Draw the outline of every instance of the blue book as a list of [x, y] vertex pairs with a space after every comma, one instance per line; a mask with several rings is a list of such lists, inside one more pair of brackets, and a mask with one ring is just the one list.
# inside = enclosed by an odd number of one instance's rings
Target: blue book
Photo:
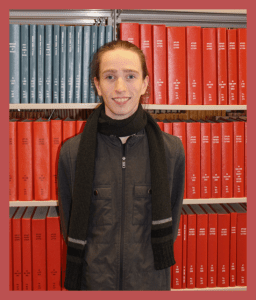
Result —
[[53, 103], [59, 103], [60, 101], [60, 56], [60, 25], [54, 25], [54, 45], [53, 64]]
[[30, 66], [30, 80], [29, 78], [30, 84], [30, 89], [29, 87], [30, 93], [30, 98], [29, 96], [30, 103], [36, 103], [37, 89], [37, 25], [30, 25], [30, 33], [29, 50], [30, 56], [29, 54]]
[[66, 39], [67, 41], [66, 34], [66, 26], [61, 26], [60, 29], [60, 103], [66, 103]]
[[91, 31], [90, 26], [84, 26], [83, 29], [83, 50], [82, 73], [82, 103], [89, 103], [89, 97], [90, 81], [89, 77], [90, 71], [90, 41]]
[[9, 27], [9, 103], [13, 104], [17, 104], [20, 103], [20, 25], [16, 24], [10, 24]]
[[109, 43], [109, 42], [113, 41], [113, 27], [109, 25], [104, 26], [106, 27], [105, 42], [105, 43]]
[[21, 85], [21, 103], [29, 103], [29, 25], [21, 25], [21, 75], [21, 79], [20, 77]]
[[[105, 26], [101, 25], [99, 26], [98, 27], [98, 40], [97, 49], [98, 49], [105, 44]], [[95, 99], [95, 102], [98, 103], [100, 103], [100, 99], [98, 95], [97, 96]]]
[[38, 25], [37, 28], [37, 103], [44, 103], [44, 25]]
[[[91, 27], [91, 35], [90, 52], [90, 64], [92, 60], [94, 55], [97, 51], [97, 47], [98, 37], [97, 39], [98, 31], [98, 26], [94, 25], [92, 26]], [[89, 96], [90, 94], [89, 103], [95, 103], [96, 97], [93, 87], [92, 83], [90, 81], [90, 89]]]
[[52, 29], [52, 25], [46, 25], [45, 28], [45, 103], [52, 103], [52, 42], [53, 36]]
[[74, 103], [74, 26], [68, 26], [67, 29], [67, 103]]
[[82, 64], [82, 26], [76, 26], [75, 29], [75, 95], [74, 102], [77, 103], [81, 103], [81, 84]]

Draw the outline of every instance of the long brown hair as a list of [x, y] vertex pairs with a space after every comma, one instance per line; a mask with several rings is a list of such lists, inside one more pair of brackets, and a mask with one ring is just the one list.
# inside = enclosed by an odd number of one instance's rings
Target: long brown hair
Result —
[[[130, 50], [138, 54], [141, 63], [143, 80], [149, 75], [146, 63], [146, 60], [143, 51], [140, 49], [135, 45], [127, 41], [117, 40], [119, 41], [114, 41], [107, 43], [98, 49], [98, 50], [94, 55], [90, 65], [91, 72], [90, 73], [90, 80], [96, 94], [97, 95], [98, 95], [97, 90], [94, 83], [94, 78], [95, 76], [98, 81], [100, 81], [100, 64], [102, 55], [107, 52], [112, 50], [119, 49], [121, 48], [126, 50]], [[150, 81], [149, 83], [145, 94], [141, 97], [139, 102], [142, 104], [146, 101], [145, 99], [149, 97], [150, 93]], [[101, 96], [100, 99], [102, 103], [103, 101], [102, 97]]]

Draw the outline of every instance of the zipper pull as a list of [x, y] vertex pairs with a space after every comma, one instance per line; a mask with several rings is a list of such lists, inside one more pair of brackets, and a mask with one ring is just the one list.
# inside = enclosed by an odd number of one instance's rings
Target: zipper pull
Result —
[[126, 164], [125, 159], [127, 158], [123, 157], [122, 158], [122, 168], [126, 168]]

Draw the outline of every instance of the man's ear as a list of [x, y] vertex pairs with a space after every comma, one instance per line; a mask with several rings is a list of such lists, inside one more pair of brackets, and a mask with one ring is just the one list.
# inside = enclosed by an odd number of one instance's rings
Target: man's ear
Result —
[[99, 82], [95, 76], [94, 79], [94, 83], [97, 90], [99, 96], [103, 96], [102, 95], [100, 87]]
[[143, 81], [142, 94], [143, 95], [144, 95], [147, 89], [149, 82], [149, 76], [147, 75]]

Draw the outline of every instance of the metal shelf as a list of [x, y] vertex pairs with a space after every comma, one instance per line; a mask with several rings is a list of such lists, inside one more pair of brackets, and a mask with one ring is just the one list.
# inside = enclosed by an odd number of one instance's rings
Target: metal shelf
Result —
[[[200, 199], [184, 199], [183, 202], [184, 205], [189, 204], [209, 204], [228, 203], [244, 203], [248, 202], [246, 197], [244, 198], [220, 198]], [[9, 207], [15, 207], [34, 206], [58, 206], [58, 200], [54, 200], [42, 201], [32, 200], [34, 201], [9, 201]]]
[[[146, 104], [142, 104], [142, 105], [144, 109], [153, 110], [247, 110], [247, 105], [168, 105]], [[94, 109], [101, 103], [63, 103], [49, 104], [45, 103], [41, 104], [40, 103], [32, 104], [28, 104], [22, 103], [24, 104], [9, 104], [9, 109]]]

